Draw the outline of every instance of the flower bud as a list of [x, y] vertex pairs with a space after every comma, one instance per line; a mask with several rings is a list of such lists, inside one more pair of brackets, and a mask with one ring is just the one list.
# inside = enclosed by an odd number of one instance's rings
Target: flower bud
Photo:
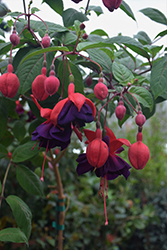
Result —
[[86, 24], [82, 23], [80, 25], [80, 30], [84, 30], [85, 29], [85, 25]]
[[49, 95], [45, 92], [44, 83], [47, 78], [46, 74], [47, 72], [47, 71], [46, 67], [43, 67], [41, 71], [41, 75], [38, 75], [34, 80], [32, 84], [32, 92], [35, 98], [39, 100], [40, 101], [44, 101]]
[[111, 10], [111, 12], [115, 10], [113, 9], [117, 9], [121, 4], [122, 0], [103, 0], [103, 5], [104, 3], [105, 7], [107, 7], [110, 12]]
[[45, 92], [49, 95], [51, 96], [55, 94], [57, 91], [59, 87], [60, 83], [59, 79], [57, 77], [56, 78], [54, 74], [55, 74], [53, 70], [51, 70], [50, 75], [45, 81], [44, 84]]
[[93, 83], [92, 77], [89, 75], [86, 79], [86, 81], [85, 81], [88, 87], [89, 86]]
[[82, 38], [86, 40], [88, 37], [88, 36], [85, 32], [82, 36]]
[[108, 91], [108, 89], [106, 85], [101, 82], [99, 82], [95, 85], [94, 89], [94, 93], [97, 98], [101, 100], [103, 100], [107, 97]]
[[117, 118], [121, 121], [124, 117], [126, 112], [126, 108], [123, 103], [123, 101], [119, 101], [119, 103], [115, 110], [115, 114]]
[[133, 167], [138, 170], [144, 168], [148, 161], [150, 156], [149, 148], [142, 142], [142, 134], [140, 131], [137, 135], [137, 142], [136, 142], [129, 147], [128, 155], [129, 159], [130, 162]]
[[7, 69], [7, 73], [4, 74], [0, 76], [0, 90], [5, 97], [12, 98], [15, 96], [19, 88], [19, 80], [17, 76], [13, 73], [11, 72], [13, 72], [13, 68], [12, 64], [9, 64]]
[[143, 115], [141, 111], [139, 111], [137, 116], [135, 117], [135, 121], [137, 125], [141, 127], [141, 125], [142, 127], [145, 122], [146, 121], [146, 117]]
[[49, 38], [48, 34], [44, 34], [46, 35], [42, 38], [42, 44], [44, 48], [46, 48], [50, 46], [50, 36]]
[[17, 36], [19, 35], [17, 35], [15, 30], [13, 30], [12, 34], [10, 36], [10, 40], [13, 45], [13, 46], [17, 46], [18, 45], [20, 41], [20, 37]]
[[94, 166], [96, 168], [102, 167], [104, 165], [108, 158], [109, 154], [109, 150], [107, 144], [99, 138], [97, 138], [90, 142], [87, 148], [86, 153], [87, 159], [90, 165]]
[[59, 147], [58, 149], [57, 147], [54, 152], [55, 152], [55, 155], [58, 155], [60, 151]]

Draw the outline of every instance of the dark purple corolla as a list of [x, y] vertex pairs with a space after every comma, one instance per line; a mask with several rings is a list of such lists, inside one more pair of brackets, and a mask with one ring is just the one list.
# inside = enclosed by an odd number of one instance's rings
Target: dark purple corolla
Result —
[[64, 150], [69, 144], [72, 131], [70, 126], [67, 126], [63, 128], [59, 128], [58, 126], [54, 126], [51, 122], [47, 122], [38, 126], [36, 129], [32, 134], [32, 140], [35, 141], [39, 141], [39, 147], [44, 147], [49, 149], [57, 146], [61, 147], [61, 150]]
[[116, 9], [121, 5], [122, 1], [123, 0], [102, 0], [104, 5], [106, 6], [104, 7], [107, 7], [110, 12], [111, 10], [111, 12], [115, 10], [113, 9]]
[[[100, 195], [102, 195], [104, 200], [105, 218], [106, 219], [105, 224], [106, 225], [108, 224], [107, 217], [105, 198], [105, 190], [106, 192], [106, 198], [107, 196], [107, 180], [112, 180], [116, 178], [120, 175], [122, 175], [127, 179], [130, 174], [129, 168], [130, 170], [130, 165], [117, 155], [123, 151], [122, 145], [131, 146], [130, 142], [126, 139], [121, 138], [117, 139], [116, 138], [113, 132], [107, 127], [105, 127], [107, 134], [102, 140], [107, 144], [109, 152], [109, 155], [106, 161], [102, 167], [100, 167], [96, 168], [89, 163], [87, 157], [86, 153], [80, 154], [76, 161], [78, 162], [77, 171], [78, 175], [81, 175], [89, 171], [93, 172], [95, 169], [95, 173], [97, 177], [100, 177], [100, 186], [99, 191]], [[86, 143], [91, 143], [89, 142], [95, 141], [96, 135], [96, 133], [90, 130], [84, 128], [84, 132], [88, 140]]]

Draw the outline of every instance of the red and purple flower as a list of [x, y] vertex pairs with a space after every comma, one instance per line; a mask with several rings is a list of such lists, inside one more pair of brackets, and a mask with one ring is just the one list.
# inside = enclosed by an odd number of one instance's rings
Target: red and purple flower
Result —
[[[130, 147], [130, 142], [126, 139], [121, 138], [117, 139], [116, 138], [113, 132], [107, 127], [104, 129], [106, 129], [107, 135], [102, 139], [106, 144], [108, 146], [109, 154], [107, 159], [103, 166], [97, 168], [93, 166], [88, 162], [87, 155], [86, 153], [80, 154], [76, 161], [78, 162], [77, 171], [78, 175], [84, 174], [85, 173], [89, 171], [93, 172], [95, 169], [95, 173], [97, 177], [100, 177], [100, 179], [99, 195], [103, 197], [104, 202], [105, 218], [105, 225], [108, 225], [107, 216], [105, 197], [105, 191], [106, 193], [106, 198], [108, 197], [107, 194], [107, 180], [112, 180], [116, 178], [120, 175], [122, 175], [127, 179], [130, 174], [129, 168], [130, 169], [131, 168], [129, 164], [120, 157], [117, 154], [121, 153], [124, 149], [123, 150], [122, 145], [126, 145], [126, 146]], [[96, 133], [90, 130], [86, 129], [85, 128], [84, 132], [88, 140], [87, 139], [86, 143], [90, 143], [96, 139]]]
[[[103, 166], [99, 168], [96, 168], [89, 164], [88, 159], [87, 161], [86, 153], [81, 154], [77, 159], [78, 164], [79, 163], [77, 167], [77, 171], [78, 175], [84, 174], [85, 173], [89, 171], [91, 171], [91, 172], [95, 170], [95, 174], [99, 177], [104, 177], [106, 176], [108, 180], [112, 180], [116, 178], [120, 175], [122, 175], [127, 179], [130, 174], [129, 168], [130, 169], [131, 168], [129, 164], [120, 157], [117, 154], [121, 153], [124, 149], [123, 150], [122, 145], [125, 145], [129, 147], [131, 145], [129, 141], [126, 139], [121, 138], [117, 139], [116, 138], [113, 132], [107, 127], [106, 128], [107, 134], [102, 140], [108, 145], [109, 149], [109, 155], [107, 160]], [[95, 139], [95, 132], [92, 131], [84, 128], [84, 132], [88, 140], [86, 143], [89, 143]]]

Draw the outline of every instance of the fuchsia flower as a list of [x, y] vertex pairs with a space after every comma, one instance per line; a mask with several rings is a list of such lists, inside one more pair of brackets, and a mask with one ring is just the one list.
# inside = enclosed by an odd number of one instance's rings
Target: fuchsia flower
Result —
[[[127, 179], [130, 174], [129, 168], [130, 170], [130, 165], [117, 155], [123, 151], [122, 145], [127, 145], [125, 146], [130, 147], [130, 142], [126, 139], [121, 138], [117, 139], [116, 138], [113, 132], [107, 127], [104, 129], [106, 129], [107, 135], [102, 139], [108, 146], [109, 151], [109, 155], [106, 161], [102, 167], [97, 168], [93, 166], [89, 163], [87, 158], [86, 153], [80, 154], [76, 161], [78, 162], [77, 171], [78, 175], [84, 174], [85, 173], [89, 171], [93, 172], [95, 169], [95, 172], [96, 176], [101, 178], [100, 183], [100, 193], [103, 197], [104, 201], [105, 214], [106, 220], [106, 225], [108, 224], [107, 217], [105, 200], [105, 196], [104, 189], [106, 190], [106, 197], [107, 195], [107, 180], [112, 180], [116, 178], [120, 175], [122, 175]], [[96, 133], [90, 130], [84, 128], [84, 132], [88, 140], [85, 142], [89, 144], [96, 139]]]
[[63, 126], [66, 124], [70, 123], [72, 128], [75, 132], [76, 127], [81, 127], [85, 126], [85, 123], [89, 123], [92, 122], [95, 117], [96, 113], [96, 109], [95, 106], [92, 101], [80, 93], [74, 93], [75, 89], [75, 85], [72, 83], [70, 83], [68, 89], [68, 97], [58, 102], [53, 109], [51, 113], [50, 118], [51, 122], [55, 125]]
[[111, 10], [111, 12], [115, 10], [113, 9], [116, 9], [121, 5], [122, 1], [123, 0], [103, 0], [103, 5], [104, 3], [105, 7], [107, 7], [110, 12]]
[[43, 182], [43, 173], [46, 157], [47, 152], [48, 150], [57, 146], [60, 146], [62, 151], [64, 149], [69, 145], [72, 131], [70, 124], [66, 124], [68, 125], [62, 127], [56, 126], [50, 121], [50, 115], [52, 111], [51, 109], [47, 108], [42, 108], [39, 104], [36, 99], [32, 94], [31, 96], [34, 102], [40, 111], [41, 117], [45, 118], [46, 120], [45, 122], [38, 126], [34, 132], [33, 131], [31, 140], [36, 141], [37, 139], [37, 142], [33, 148], [32, 149], [35, 147], [38, 142], [39, 142], [39, 148], [42, 147], [46, 148], [46, 150], [43, 164], [42, 169], [41, 179]]
[[52, 148], [57, 146], [61, 147], [61, 150], [65, 149], [69, 144], [71, 135], [73, 129], [76, 134], [81, 141], [82, 139], [82, 133], [77, 129], [83, 126], [87, 123], [92, 122], [96, 114], [96, 109], [93, 103], [87, 98], [83, 95], [79, 93], [74, 93], [74, 83], [70, 83], [68, 90], [68, 98], [65, 99], [58, 102], [53, 109], [46, 108], [42, 108], [39, 104], [34, 96], [32, 94], [31, 96], [34, 102], [40, 111], [41, 116], [47, 120], [36, 128], [36, 130], [32, 134], [32, 140], [37, 140], [39, 143], [39, 147], [45, 147], [46, 149], [42, 171], [42, 175], [41, 180], [43, 180], [43, 172], [47, 151]]

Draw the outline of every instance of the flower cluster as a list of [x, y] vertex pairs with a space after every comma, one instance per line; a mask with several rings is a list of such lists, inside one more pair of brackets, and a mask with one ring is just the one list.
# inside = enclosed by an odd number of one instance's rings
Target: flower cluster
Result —
[[[96, 113], [96, 109], [92, 101], [87, 98], [83, 95], [79, 93], [74, 93], [75, 89], [75, 85], [72, 83], [70, 83], [68, 89], [68, 97], [58, 102], [53, 109], [46, 108], [42, 108], [39, 104], [34, 96], [32, 94], [31, 96], [34, 102], [40, 111], [41, 116], [47, 120], [36, 128], [36, 129], [32, 134], [32, 140], [35, 141], [37, 140], [39, 143], [39, 147], [43, 147], [46, 148], [46, 153], [50, 149], [59, 146], [63, 151], [69, 144], [72, 131], [74, 131], [80, 140], [82, 140], [82, 134], [80, 131], [81, 127], [85, 126], [85, 123], [89, 123], [93, 121], [95, 117]], [[43, 180], [43, 171], [41, 179]], [[44, 168], [44, 162], [43, 165]], [[45, 163], [45, 158], [44, 161]]]

